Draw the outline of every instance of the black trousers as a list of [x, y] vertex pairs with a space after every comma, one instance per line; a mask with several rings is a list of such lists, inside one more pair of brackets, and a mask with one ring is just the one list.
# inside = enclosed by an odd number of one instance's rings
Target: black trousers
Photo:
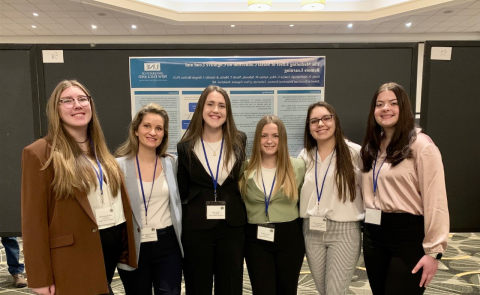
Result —
[[204, 230], [183, 230], [182, 237], [182, 243], [185, 257], [184, 262], [184, 272], [186, 295], [203, 295], [212, 294], [213, 280], [215, 276], [214, 294], [219, 295], [241, 295], [243, 286], [243, 270], [244, 248], [245, 235], [243, 226], [235, 227], [229, 225], [225, 220], [221, 220], [215, 228]]
[[118, 271], [127, 295], [152, 295], [152, 285], [155, 295], [179, 295], [181, 292], [182, 266], [182, 259], [181, 252], [173, 226], [162, 229], [157, 229], [157, 236], [158, 240], [155, 242], [147, 242], [141, 243], [140, 250], [140, 255], [137, 269], [133, 271], [126, 271], [119, 268]]
[[122, 252], [122, 233], [126, 226], [125, 221], [124, 223], [111, 227], [104, 229], [99, 230], [104, 260], [109, 291], [109, 295], [114, 295], [110, 285], [112, 281], [116, 266], [119, 260], [120, 256]]
[[415, 274], [411, 274], [413, 269], [425, 253], [422, 244], [424, 236], [424, 220], [423, 216], [417, 216], [406, 213], [386, 213], [382, 212], [381, 221], [381, 225], [377, 225], [365, 223], [363, 245], [364, 258], [367, 274], [373, 294], [376, 295], [407, 295], [424, 294], [425, 287], [419, 287], [422, 274], [422, 269]]
[[256, 295], [296, 295], [297, 291], [299, 275], [303, 263], [305, 252], [305, 248], [304, 239], [302, 231], [302, 221], [300, 218], [293, 221], [281, 223], [275, 223], [275, 227], [274, 242], [271, 242], [257, 239], [257, 231], [258, 225], [249, 223], [246, 227], [246, 241], [245, 256], [253, 294]]

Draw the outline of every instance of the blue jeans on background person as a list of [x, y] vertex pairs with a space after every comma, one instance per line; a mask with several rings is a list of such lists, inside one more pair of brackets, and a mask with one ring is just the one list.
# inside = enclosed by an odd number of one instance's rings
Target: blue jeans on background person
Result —
[[12, 275], [18, 274], [22, 274], [24, 271], [24, 264], [19, 262], [20, 256], [20, 250], [18, 242], [16, 238], [14, 237], [2, 237], [1, 239], [1, 243], [2, 243], [5, 249], [6, 256], [8, 268], [9, 273]]

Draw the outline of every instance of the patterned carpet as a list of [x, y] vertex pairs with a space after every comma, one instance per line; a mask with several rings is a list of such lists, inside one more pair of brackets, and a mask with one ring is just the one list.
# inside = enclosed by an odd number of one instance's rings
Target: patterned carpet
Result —
[[[434, 279], [425, 293], [429, 295], [452, 294], [476, 294], [480, 295], [480, 233], [455, 233], [450, 235], [448, 248], [439, 266], [439, 269]], [[0, 244], [0, 295], [34, 294], [29, 288], [19, 289], [14, 287], [11, 276], [8, 274], [4, 249]], [[363, 257], [360, 257], [348, 294], [372, 294], [370, 290], [363, 261]], [[310, 274], [307, 262], [305, 261], [302, 268], [299, 280], [298, 293], [304, 295], [317, 294], [314, 283]], [[120, 295], [124, 294], [122, 283], [116, 275], [112, 284], [115, 294]], [[245, 267], [244, 283], [243, 294], [252, 294], [249, 281], [248, 274]]]

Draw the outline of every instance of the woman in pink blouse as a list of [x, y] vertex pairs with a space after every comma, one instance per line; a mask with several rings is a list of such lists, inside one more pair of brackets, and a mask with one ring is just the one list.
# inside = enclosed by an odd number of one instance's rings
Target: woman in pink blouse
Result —
[[365, 138], [362, 145], [361, 154], [363, 163], [362, 188], [366, 211], [363, 249], [366, 268], [373, 295], [398, 294], [423, 294], [438, 269], [438, 261], [446, 249], [449, 230], [449, 217], [442, 159], [438, 149], [430, 138], [414, 127], [414, 119], [409, 98], [403, 87], [395, 83], [386, 83], [377, 90], [372, 100]]

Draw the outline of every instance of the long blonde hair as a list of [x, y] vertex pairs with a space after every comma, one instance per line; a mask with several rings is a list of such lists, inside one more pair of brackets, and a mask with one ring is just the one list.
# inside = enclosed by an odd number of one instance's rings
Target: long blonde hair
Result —
[[281, 189], [283, 189], [283, 193], [292, 201], [298, 200], [298, 191], [295, 177], [288, 150], [287, 135], [285, 127], [281, 119], [272, 115], [266, 115], [257, 124], [253, 144], [252, 154], [246, 168], [247, 172], [246, 175], [241, 175], [239, 182], [239, 186], [243, 197], [247, 198], [247, 179], [256, 169], [257, 173], [261, 170], [261, 162], [262, 158], [261, 151], [261, 139], [263, 128], [266, 125], [271, 123], [276, 124], [278, 128], [279, 140], [277, 155], [277, 168], [276, 183], [272, 195]]
[[134, 157], [138, 152], [139, 145], [139, 141], [138, 137], [135, 133], [138, 129], [143, 120], [144, 116], [147, 114], [155, 114], [159, 115], [163, 118], [164, 122], [164, 135], [161, 143], [156, 149], [157, 155], [161, 157], [165, 157], [168, 147], [169, 139], [168, 135], [169, 125], [169, 118], [167, 113], [165, 109], [159, 105], [155, 103], [149, 103], [148, 105], [144, 106], [139, 110], [130, 124], [128, 134], [128, 139], [115, 151], [115, 156], [118, 157], [126, 156], [130, 158]]
[[74, 187], [83, 192], [88, 193], [93, 183], [97, 187], [97, 177], [90, 162], [85, 156], [73, 137], [69, 134], [61, 120], [59, 113], [59, 100], [61, 95], [64, 90], [70, 87], [78, 87], [90, 98], [90, 102], [92, 117], [88, 125], [87, 134], [92, 143], [89, 148], [91, 152], [93, 148], [101, 164], [104, 176], [112, 192], [113, 196], [117, 195], [120, 189], [122, 175], [120, 168], [115, 159], [109, 151], [105, 142], [105, 138], [100, 125], [96, 111], [94, 102], [88, 90], [82, 84], [75, 80], [63, 80], [56, 86], [47, 103], [48, 132], [46, 139], [52, 142], [51, 147], [51, 152], [48, 159], [42, 169], [45, 170], [49, 165], [53, 165], [54, 171], [54, 177], [52, 185], [58, 199], [66, 199], [74, 196]]

